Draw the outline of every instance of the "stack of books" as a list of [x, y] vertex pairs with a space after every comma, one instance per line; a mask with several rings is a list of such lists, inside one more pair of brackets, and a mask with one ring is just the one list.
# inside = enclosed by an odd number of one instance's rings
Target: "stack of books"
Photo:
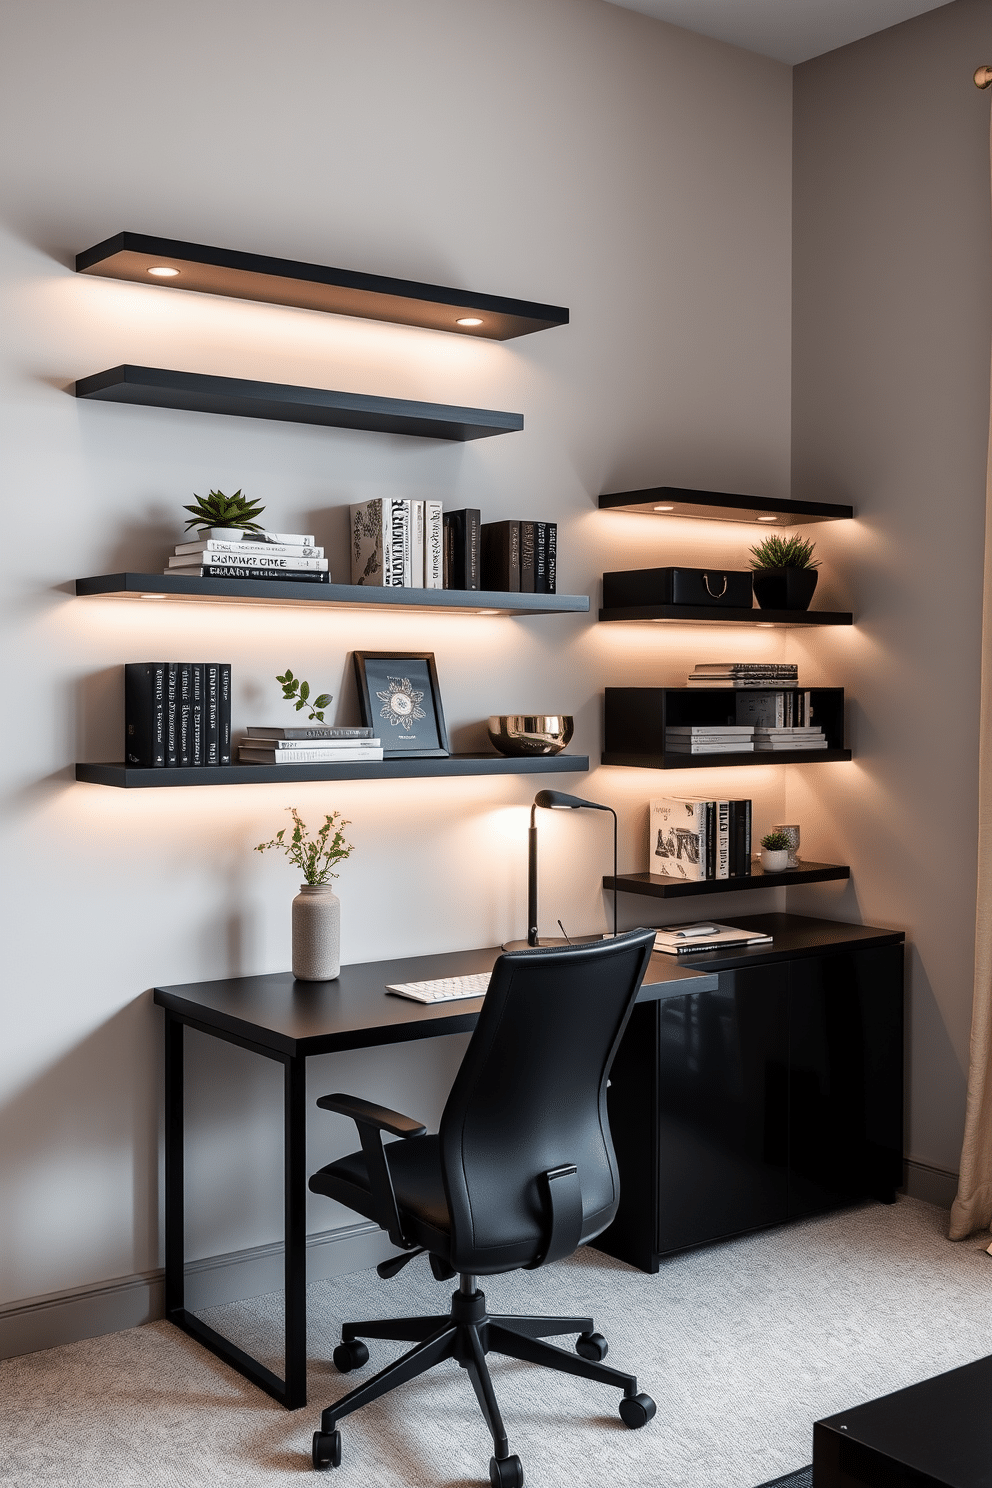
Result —
[[657, 931], [655, 937], [655, 950], [668, 954], [680, 956], [711, 950], [721, 950], [737, 947], [771, 944], [773, 940], [772, 934], [761, 931], [753, 931], [716, 922], [704, 921], [666, 927]]
[[731, 662], [697, 664], [688, 679], [689, 684], [696, 687], [717, 688], [767, 688], [771, 686], [795, 687], [798, 680], [798, 668], [796, 664], [778, 663]]
[[754, 731], [750, 725], [678, 725], [665, 727], [665, 747], [667, 752], [700, 755], [722, 753], [745, 753], [754, 751]]
[[239, 762], [284, 765], [320, 763], [377, 762], [384, 758], [380, 739], [374, 737], [372, 728], [324, 726], [315, 725], [294, 727], [252, 726], [246, 730], [247, 737], [239, 745]]
[[794, 726], [792, 727], [755, 727], [754, 732], [754, 747], [756, 751], [795, 750], [817, 750], [829, 748], [828, 742], [821, 728], [810, 726]]
[[444, 512], [440, 501], [379, 498], [350, 507], [352, 583], [357, 585], [512, 592], [556, 593], [557, 523], [507, 521], [482, 524], [480, 509], [468, 508]]
[[164, 572], [173, 575], [200, 577], [277, 580], [326, 584], [330, 581], [329, 566], [322, 547], [318, 547], [312, 534], [249, 532], [239, 529], [213, 528], [202, 529], [196, 540], [178, 544]]
[[705, 881], [750, 876], [752, 804], [750, 800], [707, 800], [678, 797], [652, 799], [649, 812], [649, 873], [687, 881]]
[[125, 763], [130, 766], [154, 768], [230, 765], [231, 761], [231, 668], [229, 663], [168, 663], [131, 663], [125, 665]]

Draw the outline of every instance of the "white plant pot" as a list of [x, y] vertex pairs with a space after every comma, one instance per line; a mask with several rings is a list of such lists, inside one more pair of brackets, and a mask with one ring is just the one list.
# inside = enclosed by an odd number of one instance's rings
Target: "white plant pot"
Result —
[[786, 871], [789, 865], [789, 854], [788, 849], [772, 850], [762, 848], [760, 854], [762, 870], [767, 873], [780, 873]]
[[292, 967], [294, 978], [303, 981], [325, 981], [337, 978], [340, 970], [340, 901], [329, 884], [314, 885], [304, 884], [292, 904]]

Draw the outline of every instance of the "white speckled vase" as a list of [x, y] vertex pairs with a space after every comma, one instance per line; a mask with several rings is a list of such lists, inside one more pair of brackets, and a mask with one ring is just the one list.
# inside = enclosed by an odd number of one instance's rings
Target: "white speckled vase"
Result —
[[311, 885], [303, 883], [299, 894], [292, 902], [292, 968], [295, 979], [303, 981], [325, 981], [337, 978], [340, 970], [340, 901], [329, 884]]

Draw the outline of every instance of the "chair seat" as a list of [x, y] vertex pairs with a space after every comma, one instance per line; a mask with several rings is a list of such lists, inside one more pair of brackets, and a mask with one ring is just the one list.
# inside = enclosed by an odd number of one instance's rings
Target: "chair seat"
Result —
[[[447, 1260], [450, 1250], [450, 1219], [441, 1173], [438, 1136], [426, 1136], [390, 1143], [387, 1148], [387, 1161], [405, 1231], [411, 1240]], [[333, 1162], [314, 1174], [309, 1183], [311, 1189], [344, 1204], [378, 1223], [381, 1217], [376, 1206], [364, 1154], [359, 1150]]]

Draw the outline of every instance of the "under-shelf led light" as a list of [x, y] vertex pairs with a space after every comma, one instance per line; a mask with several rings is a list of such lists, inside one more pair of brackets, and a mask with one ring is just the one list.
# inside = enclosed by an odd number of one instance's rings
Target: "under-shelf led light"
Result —
[[772, 515], [770, 516], [760, 516], [755, 519], [759, 522], [764, 523], [776, 522], [778, 520], [777, 516]]
[[156, 593], [142, 592], [137, 597], [143, 600], [165, 600], [167, 596], [164, 594]]
[[178, 269], [168, 266], [154, 266], [147, 270], [149, 275], [162, 278], [178, 277], [180, 273]]
[[674, 510], [674, 505], [656, 505], [654, 508], [655, 512], [670, 512]]
[[456, 324], [460, 326], [471, 327], [479, 326], [483, 324], [483, 320], [478, 317], [464, 317], [456, 320]]

